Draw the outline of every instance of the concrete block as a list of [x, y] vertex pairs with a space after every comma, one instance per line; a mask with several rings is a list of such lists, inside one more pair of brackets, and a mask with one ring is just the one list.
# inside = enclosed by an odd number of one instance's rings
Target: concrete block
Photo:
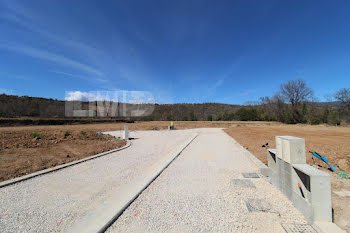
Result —
[[288, 193], [288, 195], [286, 195], [288, 198], [298, 210], [302, 213], [309, 224], [311, 224], [314, 222], [313, 219], [313, 213], [312, 208], [310, 203], [298, 193], [297, 193], [288, 187], [285, 188], [287, 188], [286, 193]]
[[267, 154], [268, 167], [274, 172], [277, 172], [277, 166], [276, 157], [277, 151], [274, 149], [268, 149]]
[[306, 162], [305, 145], [305, 141], [304, 139], [291, 136], [280, 136], [276, 137], [276, 146], [278, 142], [279, 150], [278, 148], [278, 153], [282, 153], [282, 156], [278, 155], [281, 158], [288, 163], [299, 164], [305, 164]]
[[280, 158], [278, 157], [276, 158], [277, 170], [276, 174], [277, 178], [277, 185], [276, 187], [283, 193], [284, 180], [285, 174], [284, 176], [283, 166], [282, 162], [284, 161]]
[[279, 178], [277, 174], [277, 172], [273, 172], [271, 169], [271, 172], [269, 176], [269, 182], [276, 187], [280, 186], [279, 185]]
[[273, 184], [285, 195], [290, 199], [300, 212], [303, 213], [309, 223], [313, 223], [314, 221], [331, 222], [332, 218], [331, 188], [330, 181], [330, 176], [326, 173], [306, 164], [305, 143], [305, 139], [289, 136], [276, 136], [276, 150], [270, 149], [268, 151], [268, 165], [271, 170], [270, 181]]
[[[302, 172], [301, 172], [293, 167], [292, 172], [291, 190], [299, 196], [309, 203], [311, 203], [310, 181], [310, 177]], [[298, 184], [300, 184], [300, 188], [299, 186]]]
[[[313, 214], [310, 202], [305, 198], [303, 198], [301, 194], [297, 184], [297, 183], [301, 181], [297, 179], [297, 175], [292, 165], [277, 157], [276, 158], [276, 172], [272, 172], [269, 178], [270, 183], [280, 190], [288, 199], [292, 201], [294, 205], [305, 217], [308, 222], [311, 223], [313, 222]], [[305, 192], [307, 196], [308, 195], [306, 190]]]
[[284, 139], [281, 139], [285, 136], [276, 136], [276, 145], [277, 157], [281, 159], [282, 159], [283, 150], [282, 141]]
[[125, 140], [129, 140], [129, 137], [128, 126], [124, 126], [123, 139]]
[[310, 199], [313, 215], [313, 221], [319, 221], [332, 222], [332, 210], [331, 193], [331, 189], [330, 176], [326, 173], [319, 170], [311, 166], [304, 164], [293, 164], [293, 167], [310, 177]]
[[284, 194], [289, 198], [291, 186], [292, 186], [292, 168], [291, 164], [288, 163], [282, 160], [280, 160], [279, 167], [279, 175], [281, 183], [281, 189]]

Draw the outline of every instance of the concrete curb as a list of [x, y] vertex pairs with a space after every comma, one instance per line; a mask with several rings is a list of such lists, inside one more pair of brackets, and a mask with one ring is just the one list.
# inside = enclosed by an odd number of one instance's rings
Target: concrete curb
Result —
[[233, 138], [225, 132], [232, 140], [235, 144], [237, 144], [240, 148], [245, 154], [259, 169], [261, 174], [267, 177], [270, 176], [271, 172], [271, 169], [268, 167], [255, 156], [247, 150], [241, 145]]
[[131, 145], [131, 141], [127, 141], [127, 144], [123, 147], [112, 150], [95, 155], [79, 160], [64, 164], [54, 167], [46, 169], [16, 178], [1, 182], [0, 184], [0, 188], [20, 182], [36, 177], [42, 175], [60, 170], [83, 162], [101, 157], [108, 154], [122, 150], [127, 148]]
[[73, 232], [88, 233], [105, 232], [117, 219], [132, 202], [155, 180], [181, 153], [198, 135], [197, 132], [195, 135], [191, 136], [191, 138], [181, 145], [173, 150], [167, 155], [153, 165], [142, 174], [142, 176], [123, 186], [119, 190], [113, 197], [105, 201], [98, 207], [90, 213], [81, 219], [71, 227], [69, 228], [67, 232]]

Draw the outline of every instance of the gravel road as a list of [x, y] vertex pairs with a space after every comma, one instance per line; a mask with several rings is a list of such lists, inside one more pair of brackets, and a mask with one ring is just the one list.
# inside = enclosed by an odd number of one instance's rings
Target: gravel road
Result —
[[244, 154], [241, 148], [237, 146], [231, 138], [220, 129], [198, 129], [199, 135], [180, 155], [125, 211], [107, 231], [108, 233], [117, 232], [284, 232], [281, 224], [306, 224], [305, 219], [295, 208], [289, 200], [285, 197], [264, 178], [244, 178], [242, 174], [258, 172], [257, 168]]
[[[118, 187], [128, 183], [129, 181], [142, 175], [143, 171], [153, 164], [164, 155], [180, 144], [186, 141], [193, 135], [193, 131], [175, 130], [177, 131], [135, 131], [131, 132], [130, 137], [136, 138], [132, 141], [132, 146], [124, 150], [112, 153], [108, 155], [70, 167], [9, 186], [0, 189], [0, 232], [62, 232], [98, 206], [105, 200], [118, 191]], [[110, 132], [116, 136], [120, 136], [120, 132]]]

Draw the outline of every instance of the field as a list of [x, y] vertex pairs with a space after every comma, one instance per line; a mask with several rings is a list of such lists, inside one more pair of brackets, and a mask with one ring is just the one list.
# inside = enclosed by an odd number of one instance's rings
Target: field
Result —
[[2, 181], [16, 177], [25, 175], [30, 173], [66, 163], [110, 150], [118, 148], [125, 145], [125, 141], [116, 139], [108, 135], [97, 135], [97, 130], [89, 129], [89, 127], [79, 126], [69, 127], [71, 126], [30, 126], [26, 127], [6, 127], [0, 128], [0, 181]]
[[[169, 122], [165, 121], [155, 121], [151, 122], [123, 123], [106, 123], [77, 125], [43, 126], [0, 127], [0, 181], [6, 180], [50, 167], [58, 165], [120, 147], [125, 145], [125, 141], [105, 135], [98, 135], [97, 132], [108, 131], [120, 131], [120, 137], [124, 125], [128, 125], [130, 130], [158, 130], [167, 129]], [[350, 180], [337, 178], [336, 174], [328, 171], [324, 163], [312, 157], [308, 151], [315, 151], [326, 156], [338, 169], [350, 173], [350, 127], [344, 127], [297, 125], [289, 125], [273, 122], [228, 122], [184, 121], [175, 123], [175, 128], [180, 129], [206, 127], [214, 127], [225, 128], [225, 132], [231, 136], [254, 155], [266, 164], [266, 149], [261, 146], [267, 142], [271, 148], [275, 148], [275, 136], [282, 135], [289, 135], [304, 138], [306, 142], [307, 163], [329, 173], [332, 179], [332, 190], [350, 190]], [[350, 229], [350, 224], [347, 218], [350, 212], [349, 197], [340, 197], [332, 192], [332, 198], [335, 217], [335, 222], [344, 229]]]

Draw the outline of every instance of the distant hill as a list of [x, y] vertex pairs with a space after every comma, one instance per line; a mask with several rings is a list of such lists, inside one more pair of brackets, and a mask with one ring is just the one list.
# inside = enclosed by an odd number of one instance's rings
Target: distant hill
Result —
[[[20, 96], [1, 94], [0, 97], [0, 117], [5, 118], [33, 117], [36, 118], [65, 118], [65, 101], [53, 99], [40, 98], [36, 97]], [[146, 117], [133, 117], [133, 119], [140, 120], [207, 120], [209, 116], [223, 115], [231, 113], [243, 106], [238, 105], [234, 105], [215, 103], [190, 104], [186, 103], [180, 103], [178, 104], [155, 104], [153, 113]], [[88, 109], [88, 102], [82, 102], [83, 109]], [[131, 108], [136, 107], [131, 104], [127, 105]], [[121, 116], [112, 118], [126, 118]]]
[[[65, 124], [84, 123], [130, 121], [141, 120], [150, 121], [154, 120], [161, 121], [187, 121], [226, 120], [257, 121], [261, 120], [268, 121], [278, 121], [286, 123], [294, 123], [291, 118], [292, 114], [290, 106], [287, 104], [278, 105], [278, 103], [273, 104], [235, 105], [216, 103], [210, 103], [192, 104], [188, 103], [168, 104], [127, 104], [112, 102], [83, 102], [75, 101], [74, 104], [81, 105], [80, 110], [76, 111], [74, 106], [68, 115], [67, 110], [66, 103], [72, 104], [73, 102], [68, 102], [60, 100], [34, 97], [0, 94], [0, 125], [16, 125], [49, 124]], [[350, 121], [348, 115], [342, 114], [339, 110], [340, 103], [336, 102], [319, 102], [317, 103], [306, 103], [302, 110], [303, 114], [301, 123], [319, 124], [324, 123], [336, 125], [343, 119]], [[99, 104], [109, 104], [115, 106], [114, 110], [108, 111], [103, 111]], [[72, 117], [75, 116], [83, 116], [87, 111], [89, 116], [100, 116], [91, 118], [85, 117]], [[150, 114], [139, 116], [145, 112]]]

